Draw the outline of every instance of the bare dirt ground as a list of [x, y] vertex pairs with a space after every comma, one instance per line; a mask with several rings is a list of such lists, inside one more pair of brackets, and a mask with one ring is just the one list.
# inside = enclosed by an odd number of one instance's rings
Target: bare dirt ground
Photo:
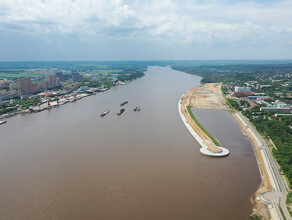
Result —
[[[212, 141], [197, 125], [193, 120], [189, 114], [186, 107], [190, 106], [198, 108], [210, 109], [231, 110], [226, 104], [226, 102], [222, 94], [221, 89], [222, 83], [210, 83], [197, 87], [196, 87], [187, 92], [182, 98], [182, 112], [189, 123], [192, 127], [198, 134], [208, 145], [208, 150], [215, 152], [222, 151], [216, 147]], [[251, 196], [251, 202], [254, 206], [254, 212], [263, 219], [270, 219], [269, 213], [267, 209], [267, 206], [260, 202], [256, 199], [261, 193], [266, 192], [271, 190], [272, 188], [267, 171], [265, 167], [263, 159], [261, 155], [256, 141], [253, 136], [247, 129], [244, 125], [237, 117], [234, 113], [230, 114], [234, 117], [240, 126], [243, 133], [248, 137], [252, 144], [258, 164], [261, 175], [262, 182], [255, 194]]]
[[197, 108], [214, 109], [229, 109], [226, 105], [225, 101], [221, 93], [221, 83], [209, 83], [195, 88], [186, 93], [185, 98], [186, 96], [187, 105], [189, 105]]

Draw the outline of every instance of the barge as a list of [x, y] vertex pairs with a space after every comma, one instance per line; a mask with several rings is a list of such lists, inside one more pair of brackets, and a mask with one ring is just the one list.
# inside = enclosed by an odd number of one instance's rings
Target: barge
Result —
[[127, 101], [126, 101], [122, 103], [121, 102], [120, 106], [123, 106], [129, 102]]
[[121, 115], [125, 110], [126, 109], [121, 109], [117, 114], [117, 115]]
[[106, 115], [111, 111], [107, 110], [103, 112], [100, 116], [100, 117], [104, 117]]

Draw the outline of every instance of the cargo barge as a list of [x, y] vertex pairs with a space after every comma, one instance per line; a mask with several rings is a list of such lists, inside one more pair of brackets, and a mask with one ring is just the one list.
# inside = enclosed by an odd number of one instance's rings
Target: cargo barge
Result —
[[103, 112], [100, 116], [100, 117], [104, 117], [106, 115], [111, 111], [107, 110]]
[[127, 101], [126, 101], [122, 103], [121, 102], [120, 106], [123, 106], [129, 102]]
[[126, 109], [121, 109], [117, 114], [117, 115], [121, 115], [125, 110]]

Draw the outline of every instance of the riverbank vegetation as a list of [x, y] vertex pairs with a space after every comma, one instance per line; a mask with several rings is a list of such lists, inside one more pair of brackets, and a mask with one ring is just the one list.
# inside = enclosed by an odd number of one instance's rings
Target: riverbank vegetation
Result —
[[130, 81], [141, 77], [145, 75], [144, 72], [140, 71], [136, 71], [132, 70], [134, 71], [126, 71], [120, 72], [118, 76], [117, 75], [118, 80], [123, 82], [126, 81]]
[[240, 105], [238, 104], [239, 103], [234, 100], [229, 98], [225, 99], [227, 100], [227, 104], [231, 107], [239, 111], [243, 110], [242, 109]]
[[201, 130], [211, 139], [216, 146], [220, 146], [220, 143], [205, 129], [200, 123], [194, 115], [191, 109], [191, 106], [187, 106], [188, 113], [189, 113], [192, 118]]
[[292, 124], [292, 117], [282, 117], [279, 121], [279, 118], [273, 116], [272, 113], [260, 112], [259, 107], [255, 107], [249, 111], [242, 111], [243, 115], [249, 119], [259, 132], [260, 132], [268, 139], [272, 139], [277, 148], [272, 150], [273, 154], [280, 165], [282, 170], [286, 176], [289, 181], [290, 185], [292, 184], [292, 130], [290, 127]]
[[17, 110], [17, 108], [15, 107], [5, 107], [7, 108], [0, 109], [0, 115], [3, 114], [5, 114], [11, 112], [15, 110]]

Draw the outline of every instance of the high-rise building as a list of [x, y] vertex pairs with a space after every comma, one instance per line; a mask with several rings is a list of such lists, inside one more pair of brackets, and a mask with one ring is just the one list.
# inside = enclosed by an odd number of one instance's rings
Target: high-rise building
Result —
[[60, 86], [61, 85], [60, 80], [59, 78], [56, 78], [56, 86]]
[[43, 89], [45, 90], [49, 89], [49, 80], [44, 80], [43, 85]]
[[39, 91], [43, 91], [44, 89], [44, 83], [38, 83], [38, 89]]
[[38, 92], [39, 90], [39, 84], [38, 83], [34, 83], [33, 81], [32, 86], [32, 93]]
[[48, 75], [48, 79], [46, 81], [45, 79], [42, 86], [40, 86], [44, 89], [42, 90], [45, 90], [56, 87], [61, 85], [60, 83], [60, 79], [56, 77], [58, 76], [54, 75]]
[[63, 75], [63, 73], [61, 72], [59, 72], [55, 74], [57, 78], [59, 78], [61, 83], [62, 82], [63, 82], [68, 80], [69, 78], [69, 76], [67, 75]]
[[17, 85], [18, 95], [27, 95], [31, 93], [32, 93], [32, 82], [30, 77], [25, 77], [27, 78], [19, 78], [17, 81]]
[[83, 76], [78, 73], [74, 73], [73, 72], [72, 77], [73, 82], [80, 81], [83, 79]]
[[53, 88], [57, 86], [57, 84], [56, 80], [56, 78], [57, 80], [56, 75], [48, 75], [49, 87], [49, 88]]

